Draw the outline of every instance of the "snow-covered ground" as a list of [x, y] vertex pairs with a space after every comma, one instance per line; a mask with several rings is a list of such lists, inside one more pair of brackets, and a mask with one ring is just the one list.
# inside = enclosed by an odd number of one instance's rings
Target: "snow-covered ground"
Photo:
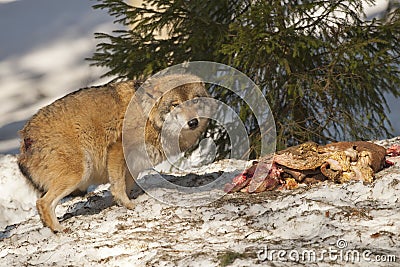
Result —
[[[148, 195], [139, 190], [134, 191], [135, 210], [113, 205], [111, 194], [105, 185], [83, 197], [67, 198], [57, 208], [57, 214], [69, 232], [54, 234], [47, 228], [43, 227], [33, 205], [36, 198], [29, 190], [15, 163], [15, 156], [10, 155], [0, 158], [0, 181], [7, 181], [15, 186], [7, 195], [11, 201], [5, 209], [15, 212], [0, 228], [0, 266], [25, 266], [29, 265], [52, 266], [96, 266], [100, 265], [115, 266], [228, 266], [294, 266], [400, 266], [400, 157], [389, 158], [395, 165], [379, 172], [374, 182], [368, 185], [358, 181], [342, 184], [327, 182], [311, 186], [302, 186], [293, 190], [271, 191], [258, 194], [236, 193], [223, 196], [222, 187], [211, 191], [193, 192], [193, 198], [206, 199], [212, 194], [222, 194], [218, 200], [196, 207], [187, 202], [176, 205], [167, 205], [152, 197], [167, 198], [177, 203], [184, 201], [176, 190], [157, 185], [158, 178], [149, 175], [142, 178], [153, 184]], [[239, 172], [234, 169], [243, 169], [243, 161], [223, 160], [182, 177], [170, 176], [171, 181], [186, 186], [209, 182], [222, 174], [232, 178]], [[378, 143], [387, 147], [394, 143], [400, 144], [400, 137]], [[24, 198], [19, 194], [26, 194]]]

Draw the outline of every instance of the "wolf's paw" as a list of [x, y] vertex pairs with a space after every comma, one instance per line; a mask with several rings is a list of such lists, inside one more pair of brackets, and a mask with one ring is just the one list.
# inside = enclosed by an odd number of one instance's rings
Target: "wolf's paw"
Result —
[[128, 209], [133, 210], [135, 208], [135, 204], [131, 201], [129, 201], [129, 202], [124, 204], [123, 206], [124, 206]]
[[133, 210], [135, 208], [135, 204], [130, 200], [129, 199], [124, 201], [122, 200], [120, 200], [116, 199], [116, 203], [120, 206], [126, 207], [128, 209]]

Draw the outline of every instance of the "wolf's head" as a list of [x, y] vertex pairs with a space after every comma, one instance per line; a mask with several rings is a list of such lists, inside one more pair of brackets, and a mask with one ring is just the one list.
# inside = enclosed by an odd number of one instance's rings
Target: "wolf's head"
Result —
[[[184, 75], [180, 76], [172, 76], [167, 79], [181, 79], [188, 80], [189, 82], [169, 90], [161, 95], [153, 106], [149, 117], [148, 122], [157, 134], [160, 143], [163, 138], [163, 150], [168, 150], [169, 153], [175, 154], [186, 150], [195, 144], [199, 139], [201, 135], [206, 129], [212, 108], [207, 102], [208, 93], [203, 82], [200, 81], [198, 77], [190, 75], [191, 76]], [[168, 81], [163, 80], [168, 84]], [[158, 84], [161, 86], [164, 84]]]

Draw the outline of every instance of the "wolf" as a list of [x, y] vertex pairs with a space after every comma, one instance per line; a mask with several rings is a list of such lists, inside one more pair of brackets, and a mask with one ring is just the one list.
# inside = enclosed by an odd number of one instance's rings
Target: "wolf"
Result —
[[[167, 130], [164, 142], [172, 142], [178, 137], [179, 151], [184, 151], [195, 145], [207, 127], [208, 119], [200, 116], [196, 111], [197, 99], [210, 96], [200, 78], [189, 74], [171, 74], [154, 78], [144, 83], [133, 81], [114, 82], [101, 86], [80, 89], [61, 98], [41, 109], [29, 120], [20, 132], [21, 143], [18, 164], [21, 171], [34, 187], [42, 193], [36, 204], [41, 221], [55, 233], [65, 230], [59, 222], [55, 214], [55, 209], [60, 200], [66, 196], [86, 191], [89, 186], [109, 182], [111, 192], [116, 203], [130, 209], [134, 209], [134, 203], [127, 197], [135, 184], [134, 179], [143, 170], [166, 159], [166, 154], [161, 143], [163, 123], [173, 111], [177, 122]], [[124, 124], [128, 125], [129, 138], [127, 143], [130, 153], [132, 165], [130, 172], [124, 156], [123, 133]], [[147, 149], [151, 161], [145, 161], [143, 143]], [[132, 106], [131, 99], [136, 99], [135, 107], [128, 112], [128, 107]], [[136, 98], [137, 88], [142, 88], [142, 94]], [[174, 148], [171, 153], [179, 153]], [[166, 87], [173, 88], [165, 92]]]

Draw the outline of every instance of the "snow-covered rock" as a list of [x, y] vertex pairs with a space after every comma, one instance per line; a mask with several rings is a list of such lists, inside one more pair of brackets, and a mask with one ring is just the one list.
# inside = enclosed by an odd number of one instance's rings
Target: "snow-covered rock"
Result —
[[[67, 265], [96, 266], [102, 264], [109, 266], [262, 266], [270, 265], [277, 266], [348, 266], [351, 262], [355, 266], [400, 266], [400, 157], [393, 157], [394, 166], [380, 171], [376, 176], [376, 181], [368, 185], [355, 181], [342, 185], [326, 182], [308, 187], [304, 186], [294, 190], [270, 191], [258, 194], [237, 193], [225, 195], [214, 201], [200, 206], [168, 205], [150, 196], [177, 197], [180, 193], [173, 189], [152, 187], [147, 194], [138, 189], [134, 193], [136, 207], [133, 211], [114, 205], [106, 185], [83, 197], [67, 198], [57, 209], [57, 215], [71, 232], [54, 234], [47, 228], [43, 227], [37, 215], [32, 216], [33, 196], [20, 190], [24, 197], [19, 206], [5, 207], [5, 197], [1, 203], [4, 209], [15, 209], [20, 206], [31, 211], [24, 213], [22, 222], [7, 226], [0, 235], [0, 266], [45, 265]], [[184, 176], [169, 176], [170, 181], [184, 179], [184, 185], [200, 184], [222, 174], [232, 177], [243, 168], [243, 162], [226, 160], [204, 167], [197, 173]], [[0, 177], [3, 187], [6, 177], [14, 177], [15, 184], [20, 176], [13, 156], [3, 156], [0, 161], [1, 170]], [[10, 189], [8, 194], [10, 198], [16, 197], [16, 188], [23, 189], [22, 183]], [[380, 144], [387, 146], [393, 143], [400, 143], [400, 137], [391, 140], [381, 141]], [[193, 192], [199, 198], [208, 198], [211, 192]], [[155, 179], [151, 174], [141, 179]], [[219, 192], [223, 189], [213, 189]]]

